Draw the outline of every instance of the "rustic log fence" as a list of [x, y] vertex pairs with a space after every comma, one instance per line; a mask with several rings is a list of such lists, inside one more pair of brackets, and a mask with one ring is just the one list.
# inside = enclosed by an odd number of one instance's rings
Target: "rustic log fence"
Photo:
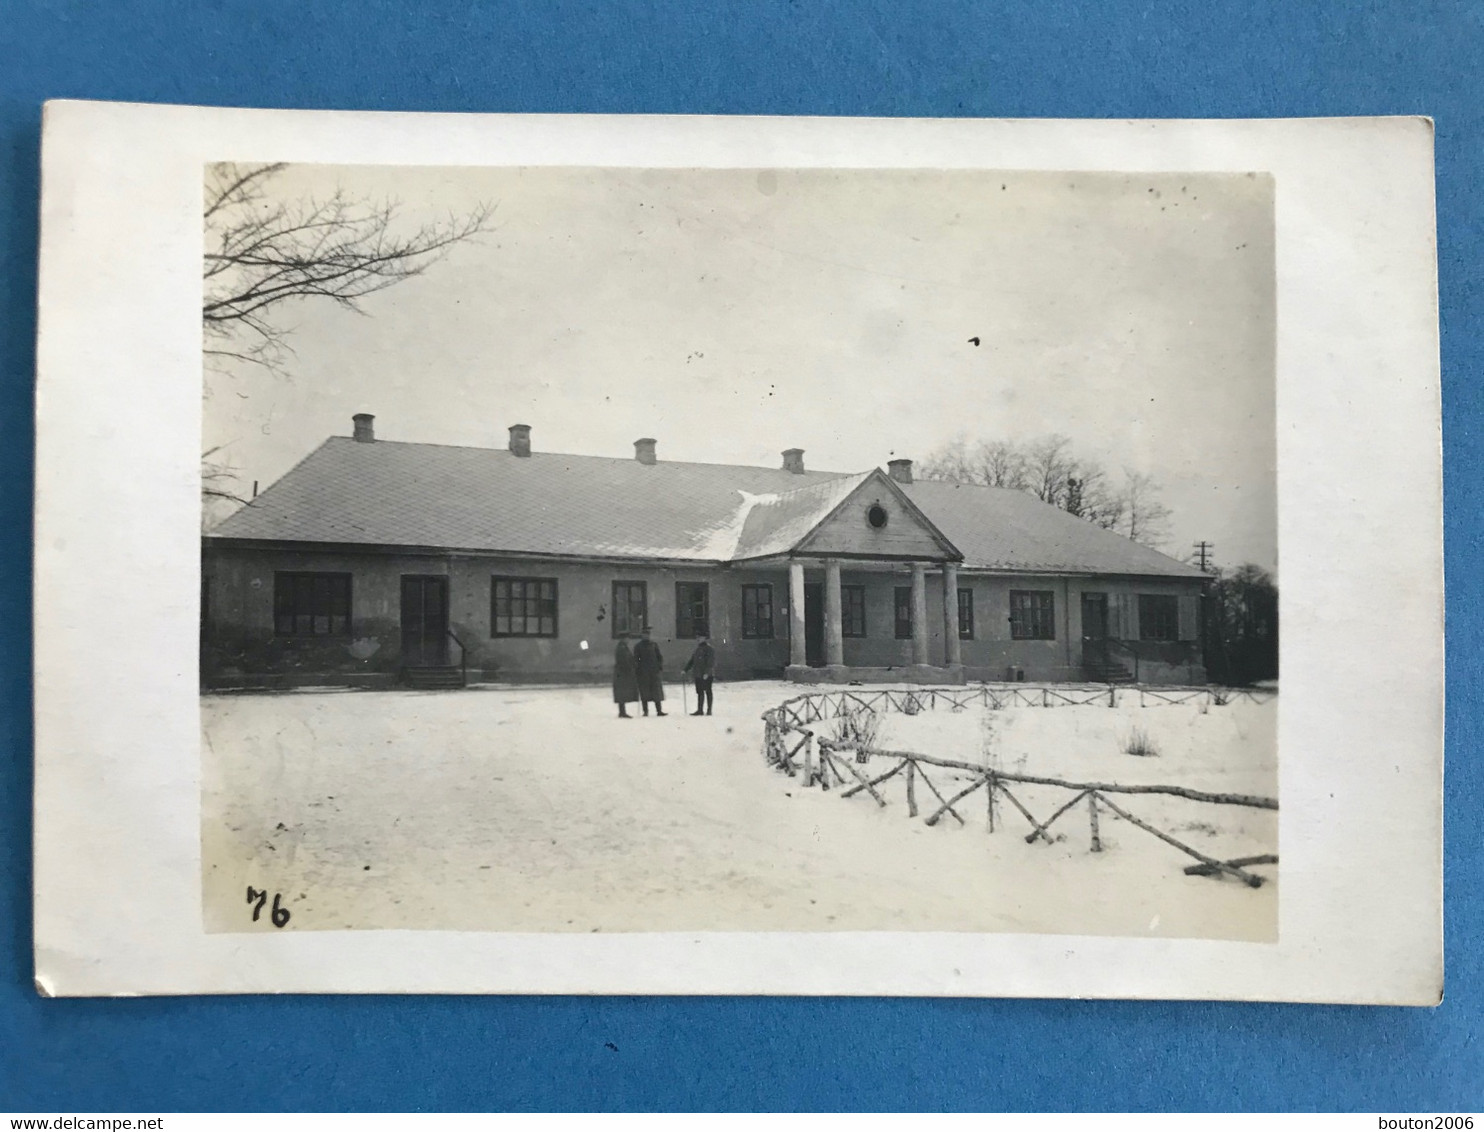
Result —
[[[843, 788], [843, 799], [866, 793], [883, 809], [890, 804], [880, 787], [900, 775], [905, 785], [905, 802], [909, 818], [921, 817], [917, 787], [920, 782], [937, 802], [923, 820], [932, 827], [948, 816], [963, 825], [968, 823], [959, 810], [972, 795], [983, 789], [988, 831], [996, 832], [998, 800], [1008, 802], [1032, 828], [1025, 841], [1051, 843], [1051, 826], [1086, 801], [1091, 852], [1102, 852], [1100, 808], [1148, 833], [1195, 860], [1184, 870], [1187, 875], [1232, 877], [1255, 889], [1265, 880], [1249, 868], [1279, 862], [1276, 853], [1222, 860], [1209, 856], [1131, 813], [1125, 796], [1167, 795], [1201, 803], [1278, 810], [1277, 799], [1254, 795], [1201, 791], [1173, 785], [1128, 785], [1029, 775], [915, 752], [869, 748], [816, 734], [815, 725], [864, 712], [900, 712], [911, 715], [944, 707], [952, 711], [982, 708], [1085, 706], [1117, 707], [1120, 703], [1152, 706], [1197, 703], [1207, 707], [1224, 706], [1242, 699], [1265, 703], [1277, 695], [1270, 689], [1013, 686], [931, 687], [826, 690], [798, 695], [763, 713], [765, 758], [785, 774], [802, 777], [804, 787]], [[1060, 788], [1072, 795], [1043, 822], [1036, 819], [1009, 784]], [[891, 764], [883, 772], [869, 777], [865, 769], [876, 758]], [[927, 773], [931, 767], [945, 790]]]

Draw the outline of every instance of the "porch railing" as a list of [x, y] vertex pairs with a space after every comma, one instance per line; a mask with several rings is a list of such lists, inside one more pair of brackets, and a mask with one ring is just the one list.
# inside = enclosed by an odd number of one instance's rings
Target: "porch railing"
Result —
[[459, 647], [459, 666], [462, 686], [467, 687], [467, 651], [464, 644], [451, 628], [446, 628], [447, 636]]

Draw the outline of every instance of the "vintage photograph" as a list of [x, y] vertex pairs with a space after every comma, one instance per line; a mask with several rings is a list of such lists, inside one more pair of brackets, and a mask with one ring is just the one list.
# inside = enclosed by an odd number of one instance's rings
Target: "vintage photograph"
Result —
[[1265, 173], [300, 165], [217, 162], [202, 170], [201, 906], [208, 933], [391, 929], [497, 932], [988, 932], [1277, 941], [1279, 876], [1275, 181]]

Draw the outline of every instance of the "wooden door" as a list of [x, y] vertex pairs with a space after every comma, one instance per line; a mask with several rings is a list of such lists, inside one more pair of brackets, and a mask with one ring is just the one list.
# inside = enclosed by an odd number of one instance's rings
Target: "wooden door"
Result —
[[448, 664], [448, 579], [444, 576], [409, 575], [401, 578], [401, 611], [402, 663], [410, 667]]
[[824, 587], [822, 583], [805, 583], [805, 605], [804, 612], [806, 665], [811, 666], [823, 666], [825, 662], [824, 637]]
[[1082, 648], [1084, 665], [1100, 665], [1108, 663], [1108, 594], [1083, 592], [1081, 596]]

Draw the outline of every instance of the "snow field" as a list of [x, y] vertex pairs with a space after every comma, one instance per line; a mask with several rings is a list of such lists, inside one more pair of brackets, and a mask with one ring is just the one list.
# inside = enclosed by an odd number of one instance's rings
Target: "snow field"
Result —
[[[961, 804], [966, 826], [908, 819], [901, 775], [882, 786], [889, 805], [812, 788], [768, 766], [761, 755], [762, 711], [800, 693], [794, 684], [756, 682], [718, 686], [713, 717], [684, 717], [675, 686], [667, 718], [616, 719], [607, 689], [498, 687], [452, 692], [302, 692], [285, 696], [203, 696], [203, 901], [207, 930], [422, 929], [502, 931], [1003, 931], [1272, 940], [1277, 934], [1277, 868], [1262, 888], [1182, 874], [1188, 857], [1105, 811], [1100, 819], [1103, 853], [1090, 853], [1085, 804], [1056, 823], [1053, 844], [1026, 844], [1026, 820], [1001, 802], [998, 833], [988, 834], [982, 790]], [[1089, 781], [1143, 782], [1276, 796], [1276, 704], [1235, 703], [1201, 712], [1196, 705], [979, 709], [883, 716], [879, 744], [980, 764], [988, 750], [1000, 769]], [[1277, 850], [1277, 813], [1153, 796], [1128, 796], [1126, 809], [1206, 853], [1224, 858]], [[244, 902], [246, 886], [281, 894], [291, 921], [279, 929]], [[1019, 786], [1014, 793], [1041, 821], [1070, 796], [1055, 787]], [[1133, 727], [1146, 729], [1157, 756], [1127, 756], [1121, 747]], [[957, 776], [946, 770], [934, 783], [948, 796]], [[867, 767], [874, 776], [890, 767], [878, 756]], [[931, 795], [918, 787], [925, 817]]]

